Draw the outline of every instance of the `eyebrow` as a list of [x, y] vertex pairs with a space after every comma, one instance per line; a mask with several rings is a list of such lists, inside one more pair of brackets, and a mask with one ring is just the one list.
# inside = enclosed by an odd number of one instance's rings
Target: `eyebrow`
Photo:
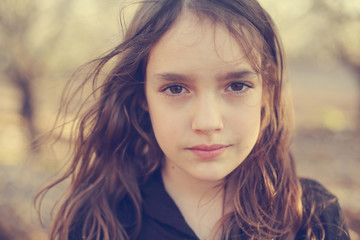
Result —
[[247, 78], [257, 77], [257, 74], [255, 72], [248, 70], [242, 70], [244, 71], [239, 71], [226, 73], [226, 74], [221, 77], [220, 78], [220, 79], [227, 80], [237, 80]]
[[[220, 80], [220, 81], [233, 80], [237, 80], [241, 79], [248, 78], [256, 77], [258, 75], [254, 72], [249, 70], [241, 70], [243, 71], [239, 71], [229, 72], [218, 77], [216, 78]], [[167, 81], [171, 82], [182, 81], [189, 81], [194, 77], [186, 75], [175, 73], [157, 73], [159, 74], [154, 74], [154, 77], [159, 80]]]
[[182, 74], [172, 73], [159, 73], [161, 74], [156, 74], [154, 75], [156, 79], [172, 82], [179, 81], [184, 81], [189, 80], [190, 77], [187, 76]]

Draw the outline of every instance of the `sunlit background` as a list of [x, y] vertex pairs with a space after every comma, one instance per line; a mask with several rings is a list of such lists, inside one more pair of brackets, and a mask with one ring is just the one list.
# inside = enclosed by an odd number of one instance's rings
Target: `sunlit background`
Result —
[[[60, 169], [66, 161], [66, 135], [52, 152], [47, 146], [35, 150], [33, 139], [51, 129], [60, 103], [61, 92], [72, 73], [82, 64], [96, 57], [121, 42], [121, 30], [119, 18], [120, 9], [125, 1], [116, 0], [1, 0], [0, 6], [0, 240], [39, 240], [46, 239], [51, 206], [59, 195], [58, 191], [52, 191], [44, 202], [44, 221], [45, 227], [41, 227], [32, 203], [35, 193], [47, 182], [49, 177]], [[293, 149], [299, 175], [316, 179], [323, 184], [338, 197], [354, 240], [360, 239], [360, 113], [360, 0], [293, 0], [289, 1], [269, 0], [260, 0], [264, 7], [270, 12], [278, 26], [283, 42], [288, 62], [287, 79], [292, 90], [297, 126]], [[133, 9], [128, 7], [126, 16], [132, 16]]]

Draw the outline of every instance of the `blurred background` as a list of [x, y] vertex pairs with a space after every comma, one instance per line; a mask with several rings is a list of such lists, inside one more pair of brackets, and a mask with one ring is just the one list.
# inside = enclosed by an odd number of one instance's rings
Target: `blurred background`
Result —
[[[45, 228], [41, 226], [32, 202], [34, 196], [65, 163], [67, 134], [61, 140], [57, 147], [53, 149], [49, 147], [35, 148], [35, 138], [51, 129], [60, 105], [61, 92], [73, 72], [82, 64], [100, 55], [120, 42], [121, 38], [121, 27], [119, 23], [119, 13], [124, 1], [115, 0], [1, 0], [0, 5], [0, 240], [46, 240], [51, 208], [61, 191], [51, 191], [43, 203]], [[360, 240], [360, 56], [360, 0], [294, 0], [290, 1], [260, 0], [264, 8], [268, 10], [277, 24], [282, 38], [288, 63], [287, 76], [292, 90], [296, 119], [296, 133], [293, 145], [293, 150], [299, 175], [316, 179], [337, 195], [342, 206], [353, 240]], [[125, 15], [131, 17], [133, 10], [130, 6]]]

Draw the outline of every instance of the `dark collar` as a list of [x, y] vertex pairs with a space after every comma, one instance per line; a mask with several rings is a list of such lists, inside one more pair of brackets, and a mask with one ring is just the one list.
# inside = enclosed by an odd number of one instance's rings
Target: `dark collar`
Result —
[[197, 238], [196, 235], [186, 222], [184, 218], [179, 209], [173, 200], [166, 191], [163, 182], [160, 170], [157, 170], [148, 180], [141, 188], [143, 196], [143, 208], [144, 214], [148, 215], [151, 218], [161, 223], [177, 230], [184, 234], [189, 235], [192, 239]]

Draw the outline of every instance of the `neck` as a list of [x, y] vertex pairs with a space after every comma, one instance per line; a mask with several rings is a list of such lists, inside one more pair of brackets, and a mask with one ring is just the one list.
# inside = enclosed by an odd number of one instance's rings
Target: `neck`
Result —
[[211, 199], [223, 199], [224, 189], [221, 181], [213, 181], [198, 179], [188, 174], [182, 170], [176, 167], [167, 167], [165, 166], [162, 170], [162, 176], [165, 187], [166, 190], [173, 199], [178, 199], [178, 196], [182, 196], [179, 198], [185, 198], [191, 201], [198, 201], [199, 205], [205, 204], [206, 202], [210, 202]]
[[200, 239], [208, 239], [214, 228], [218, 220], [224, 215], [224, 211], [227, 212], [226, 204], [224, 204], [224, 188], [221, 181], [208, 181], [195, 178], [180, 169], [176, 167], [165, 168], [165, 166], [162, 170], [162, 176], [165, 188], [176, 204], [181, 212], [187, 223], [193, 230]]

